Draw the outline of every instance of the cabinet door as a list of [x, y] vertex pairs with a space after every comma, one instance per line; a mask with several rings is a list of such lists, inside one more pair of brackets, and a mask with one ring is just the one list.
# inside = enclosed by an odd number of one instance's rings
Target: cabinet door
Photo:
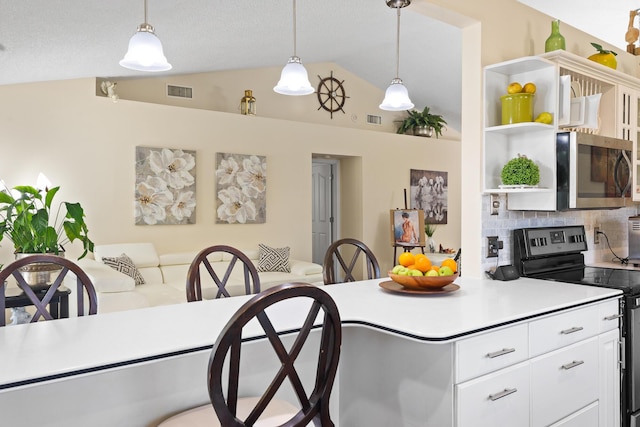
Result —
[[529, 368], [528, 361], [515, 365], [455, 386], [456, 394], [456, 427], [499, 426], [520, 427], [529, 425]]
[[558, 421], [598, 400], [599, 394], [598, 366], [599, 362], [598, 349], [599, 342], [597, 336], [543, 355], [531, 360], [531, 427], [538, 427], [547, 426]]
[[599, 407], [600, 427], [620, 427], [620, 380], [619, 331], [616, 329], [600, 335], [599, 340]]

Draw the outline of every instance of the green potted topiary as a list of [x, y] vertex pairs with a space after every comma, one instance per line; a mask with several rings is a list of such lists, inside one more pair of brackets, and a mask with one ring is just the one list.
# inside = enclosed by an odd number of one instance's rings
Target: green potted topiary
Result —
[[517, 185], [536, 186], [540, 180], [539, 167], [530, 159], [523, 155], [518, 155], [518, 157], [511, 159], [506, 163], [501, 172], [501, 177], [503, 185]]
[[400, 134], [405, 134], [412, 130], [414, 135], [419, 136], [430, 137], [434, 132], [437, 138], [441, 135], [443, 129], [447, 123], [441, 115], [430, 114], [428, 105], [421, 112], [416, 110], [407, 110], [408, 116], [402, 122], [397, 131]]

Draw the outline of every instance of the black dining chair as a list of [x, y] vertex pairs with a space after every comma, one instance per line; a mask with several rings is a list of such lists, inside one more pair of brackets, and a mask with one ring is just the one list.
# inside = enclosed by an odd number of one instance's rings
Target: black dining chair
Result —
[[[75, 263], [65, 258], [56, 255], [44, 254], [33, 254], [12, 262], [0, 270], [0, 326], [5, 326], [5, 309], [30, 306], [35, 306], [35, 312], [30, 320], [31, 323], [42, 320], [51, 320], [61, 317], [68, 317], [68, 298], [70, 293], [75, 293], [78, 316], [97, 314], [97, 295], [93, 284], [84, 271]], [[47, 283], [35, 286], [28, 283], [23, 272], [25, 268], [38, 271], [43, 270], [50, 271], [51, 280], [47, 280]], [[70, 279], [69, 272], [76, 276], [75, 285], [69, 289], [62, 285], [66, 278]], [[12, 292], [7, 288], [7, 280], [11, 277], [15, 278], [17, 289]], [[85, 313], [85, 297], [88, 301], [88, 309]]]
[[[225, 297], [229, 297], [230, 293], [226, 287], [237, 262], [242, 264], [245, 289], [246, 294], [254, 294], [260, 292], [260, 283], [258, 273], [252, 261], [241, 251], [233, 247], [224, 245], [215, 245], [201, 250], [194, 259], [191, 264], [188, 271], [186, 285], [187, 302], [200, 301], [203, 299], [202, 292], [202, 274], [201, 269], [204, 268], [217, 287], [215, 298]], [[209, 255], [220, 252], [230, 254], [232, 258], [222, 276], [218, 275], [207, 258]]]
[[[345, 238], [336, 241], [328, 248], [324, 258], [323, 271], [323, 280], [325, 285], [347, 282], [357, 281], [354, 270], [362, 254], [366, 264], [367, 279], [373, 279], [380, 278], [380, 269], [378, 261], [372, 251], [361, 241], [351, 238]], [[344, 260], [351, 256], [349, 263]]]
[[[317, 427], [334, 427], [329, 411], [329, 402], [338, 366], [341, 343], [341, 320], [336, 304], [326, 292], [315, 286], [304, 283], [287, 283], [266, 290], [254, 296], [235, 313], [223, 329], [213, 347], [209, 361], [207, 382], [211, 404], [204, 405], [179, 413], [160, 423], [159, 427], [215, 426], [234, 427], [257, 426], [274, 426], [300, 427], [313, 425]], [[240, 398], [241, 357], [243, 346], [243, 329], [250, 323], [255, 326], [256, 320], [261, 327], [260, 332], [277, 356], [280, 366], [261, 396], [246, 397]], [[287, 351], [281, 332], [277, 330], [271, 320], [282, 316], [282, 307], [278, 313], [275, 305], [291, 299], [309, 300], [300, 302], [305, 318], [298, 331], [287, 330], [285, 334], [295, 333], [295, 339]], [[302, 365], [313, 366], [315, 370], [315, 380], [304, 387], [301, 374], [296, 369], [296, 359], [308, 346], [317, 357], [317, 362]], [[274, 397], [287, 378], [297, 400], [297, 404]], [[320, 339], [319, 347], [313, 340], [307, 341], [313, 331], [317, 331]], [[256, 367], [246, 366], [253, 372]], [[246, 341], [255, 342], [253, 336]], [[289, 304], [285, 310], [292, 310]]]

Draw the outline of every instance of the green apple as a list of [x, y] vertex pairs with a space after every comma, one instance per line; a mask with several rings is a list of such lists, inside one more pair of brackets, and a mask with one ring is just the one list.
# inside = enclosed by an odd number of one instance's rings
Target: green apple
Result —
[[399, 271], [406, 268], [403, 266], [398, 264], [393, 267], [392, 272], [394, 274], [399, 274]]
[[431, 277], [435, 276], [439, 276], [439, 271], [438, 271], [431, 269], [425, 273], [425, 276], [431, 276]]
[[401, 267], [396, 274], [401, 275], [409, 275], [409, 269], [403, 266], [401, 266]]
[[416, 269], [411, 269], [410, 271], [409, 269], [408, 275], [413, 276], [423, 276], [423, 273], [420, 271]]
[[453, 270], [448, 266], [443, 266], [441, 267], [440, 267], [438, 272], [439, 274], [439, 276], [450, 276], [454, 274]]

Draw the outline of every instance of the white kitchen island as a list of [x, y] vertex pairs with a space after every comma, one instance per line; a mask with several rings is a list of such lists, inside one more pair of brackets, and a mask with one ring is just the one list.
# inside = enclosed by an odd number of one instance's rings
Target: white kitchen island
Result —
[[[338, 380], [333, 390], [332, 415], [341, 427], [386, 426], [547, 425], [562, 419], [563, 425], [610, 425], [615, 416], [618, 350], [618, 290], [521, 278], [510, 282], [458, 278], [459, 291], [441, 295], [420, 295], [392, 294], [377, 285], [388, 278], [323, 287], [337, 302], [343, 322], [343, 341]], [[0, 328], [0, 415], [4, 426], [149, 426], [167, 415], [207, 401], [206, 366], [211, 346], [228, 319], [250, 296], [143, 309]], [[272, 369], [260, 340], [251, 340], [248, 364], [253, 367], [245, 385], [247, 392], [265, 379], [263, 373]], [[298, 304], [286, 304], [274, 324], [279, 331], [292, 330], [294, 313], [304, 311]], [[492, 425], [492, 416], [500, 416], [501, 423]], [[549, 364], [553, 376], [545, 372]]]

